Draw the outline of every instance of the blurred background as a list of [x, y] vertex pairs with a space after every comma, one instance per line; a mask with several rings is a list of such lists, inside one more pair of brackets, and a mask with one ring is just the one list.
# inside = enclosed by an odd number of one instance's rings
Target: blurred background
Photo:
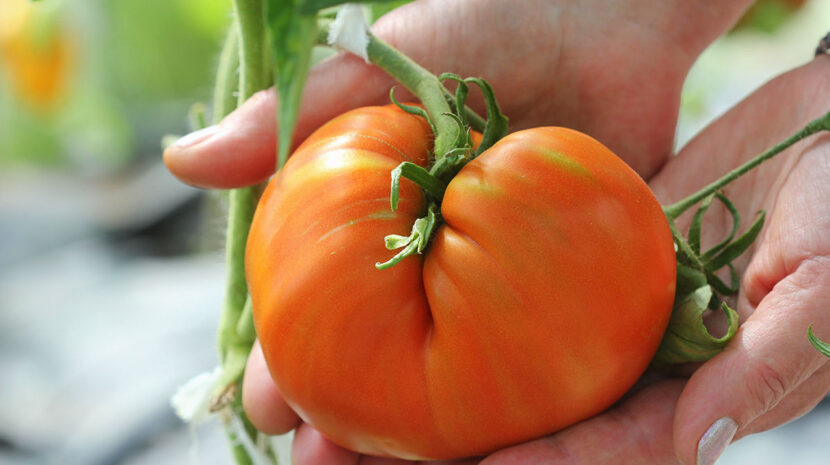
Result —
[[[24, 0], [0, 0], [0, 464], [230, 464], [226, 438], [215, 423], [191, 429], [175, 418], [168, 399], [180, 384], [216, 365], [214, 339], [223, 288], [224, 197], [219, 193], [207, 193], [179, 184], [162, 166], [160, 141], [166, 134], [181, 135], [189, 131], [187, 113], [195, 102], [209, 103], [216, 57], [229, 20], [230, 0], [45, 0], [34, 4]], [[714, 44], [695, 65], [685, 86], [677, 142], [680, 147], [701, 128], [772, 76], [810, 60], [819, 38], [830, 30], [830, 0], [765, 0], [758, 3], [732, 32]], [[720, 464], [826, 464], [830, 453], [830, 405], [827, 400], [809, 415], [779, 429], [742, 440], [728, 449]]]

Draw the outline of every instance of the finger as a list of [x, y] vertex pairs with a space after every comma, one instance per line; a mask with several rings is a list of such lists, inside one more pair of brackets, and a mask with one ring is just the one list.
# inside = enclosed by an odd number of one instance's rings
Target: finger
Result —
[[473, 458], [454, 460], [426, 461], [419, 461], [415, 462], [402, 459], [385, 458], [363, 455], [361, 455], [358, 465], [439, 465], [479, 465], [480, 459]]
[[[276, 94], [273, 88], [256, 94], [219, 124], [184, 137], [165, 150], [164, 159], [170, 171], [181, 180], [196, 187], [225, 189], [256, 184], [266, 179], [276, 170]], [[334, 116], [354, 107], [381, 103], [386, 96], [392, 81], [380, 71], [351, 56], [339, 55], [320, 64], [311, 71], [304, 94], [293, 141], [303, 140], [317, 127]]]
[[264, 91], [254, 95], [241, 107], [229, 116], [219, 125], [211, 126], [183, 137], [165, 149], [163, 156], [165, 164], [171, 172], [183, 182], [197, 187], [222, 189], [252, 185], [265, 180], [274, 170], [275, 164], [274, 91]]
[[467, 459], [451, 460], [442, 460], [436, 461], [418, 462], [424, 465], [478, 465], [482, 462], [480, 458], [465, 458]]
[[317, 430], [306, 424], [302, 424], [297, 430], [295, 434], [292, 446], [292, 463], [295, 465], [318, 465], [322, 464], [331, 465], [357, 465], [360, 460], [360, 455], [356, 453], [343, 448], [331, 442], [324, 437]]
[[[264, 181], [276, 170], [276, 116], [277, 102], [274, 88], [257, 93], [220, 123], [184, 137], [165, 150], [164, 160], [169, 170], [182, 181], [197, 187], [223, 189], [248, 186]], [[310, 73], [303, 96], [292, 147], [305, 138], [316, 128], [333, 117], [350, 109], [362, 106], [384, 103], [392, 83], [391, 79], [379, 70], [350, 55], [340, 54], [314, 67]]]
[[417, 464], [428, 465], [474, 465], [479, 463], [478, 459], [467, 459], [443, 461], [414, 462], [402, 459], [379, 457], [362, 455], [344, 448], [328, 440], [317, 430], [306, 424], [302, 424], [296, 432], [292, 446], [292, 464], [297, 465], [316, 465], [320, 464], [333, 465], [413, 465]]
[[[830, 71], [830, 59], [822, 57], [793, 70], [787, 72], [766, 83], [691, 140], [648, 184], [662, 204], [668, 205], [685, 197], [793, 134], [811, 120], [827, 112], [826, 103], [830, 97], [830, 82], [826, 77]], [[739, 208], [742, 218], [753, 218], [759, 208], [765, 208], [766, 193], [776, 190], [775, 181], [792, 166], [800, 147], [808, 145], [811, 141], [802, 141], [785, 152], [746, 174], [727, 186], [726, 194]], [[721, 239], [730, 224], [728, 210], [718, 209], [711, 212], [707, 222], [714, 225], [723, 224], [722, 228], [710, 231], [713, 243]], [[793, 102], [787, 105], [788, 111], [771, 111], [786, 102]]]
[[769, 430], [775, 427], [796, 419], [811, 411], [827, 394], [830, 389], [830, 365], [825, 365], [783, 400], [770, 411], [762, 415], [740, 430], [735, 436], [735, 440], [748, 435]]
[[401, 459], [377, 457], [365, 455], [361, 455], [358, 465], [477, 465], [481, 459], [472, 458], [468, 459], [434, 461], [412, 461]]
[[[763, 299], [724, 351], [704, 364], [691, 378], [678, 402], [674, 438], [678, 455], [684, 463], [711, 465], [735, 436], [778, 405], [827, 363], [827, 359], [812, 347], [806, 336], [808, 326], [814, 323], [817, 328], [830, 328], [830, 315], [826, 310], [830, 297], [830, 258], [818, 258], [802, 262], [795, 271], [777, 284], [772, 292]], [[776, 423], [764, 425], [771, 427], [794, 418], [803, 411], [790, 403], [791, 410], [776, 412]], [[827, 392], [828, 386], [815, 386], [809, 396], [819, 396]]]
[[248, 360], [243, 381], [243, 391], [242, 396], [244, 409], [249, 419], [258, 430], [270, 435], [283, 434], [295, 428], [300, 422], [299, 417], [285, 402], [274, 384], [267, 367], [259, 342], [257, 340], [253, 347]]
[[362, 455], [359, 460], [358, 465], [415, 465], [415, 462], [407, 460], [401, 459], [385, 458], [372, 456]]
[[530, 463], [585, 465], [625, 464], [630, 465], [662, 465], [678, 463], [673, 448], [671, 431], [675, 404], [684, 384], [683, 380], [673, 379], [659, 382], [640, 391], [612, 410], [578, 424], [551, 436], [522, 444], [497, 452], [483, 461], [481, 465], [508, 465]]

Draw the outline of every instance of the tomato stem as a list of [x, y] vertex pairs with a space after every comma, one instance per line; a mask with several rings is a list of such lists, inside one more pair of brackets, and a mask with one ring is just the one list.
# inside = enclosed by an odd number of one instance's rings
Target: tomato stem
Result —
[[424, 192], [436, 200], [440, 201], [447, 186], [446, 183], [419, 165], [409, 162], [403, 162], [392, 171], [391, 178], [391, 186], [390, 205], [392, 211], [396, 211], [398, 204], [401, 177], [411, 180], [424, 190]]
[[[241, 410], [241, 380], [247, 358], [255, 338], [244, 321], [247, 317], [246, 304], [249, 300], [244, 265], [245, 250], [249, 231], [256, 205], [262, 190], [262, 185], [258, 185], [230, 191], [226, 246], [227, 279], [225, 302], [218, 330], [217, 340], [222, 370], [217, 387], [216, 408], [222, 409], [230, 405], [235, 410]], [[239, 70], [237, 106], [243, 103], [255, 93], [269, 86], [268, 79], [268, 67], [263, 0], [233, 0], [237, 30], [230, 32], [221, 56], [216, 85], [214, 107], [219, 110], [213, 115], [218, 121], [233, 109], [229, 96], [238, 62]], [[235, 432], [227, 425], [226, 430], [231, 442], [235, 461], [240, 465], [249, 464], [253, 462], [247, 451], [240, 444]], [[252, 426], [242, 414], [241, 419], [247, 431], [254, 431]], [[235, 47], [238, 61], [233, 58]]]
[[233, 0], [234, 11], [236, 20], [239, 43], [240, 84], [238, 98], [239, 106], [257, 91], [267, 88], [271, 84], [267, 83], [268, 68], [264, 15], [264, 4], [262, 0]]
[[214, 124], [218, 124], [224, 116], [228, 114], [236, 107], [237, 99], [236, 93], [239, 88], [239, 75], [237, 72], [239, 65], [239, 51], [238, 30], [235, 24], [228, 31], [219, 59], [213, 97], [213, 107], [212, 112]]
[[456, 148], [455, 143], [459, 140], [461, 130], [451, 115], [451, 109], [446, 97], [446, 91], [442, 84], [436, 76], [373, 34], [368, 33], [369, 38], [368, 49], [369, 60], [403, 85], [419, 99], [426, 109], [435, 125], [435, 132], [434, 152], [436, 161], [445, 156]]
[[[739, 238], [733, 238], [739, 229], [740, 219], [737, 207], [719, 191], [726, 185], [797, 142], [813, 134], [830, 129], [830, 111], [823, 116], [810, 122], [798, 132], [767, 151], [745, 163], [699, 191], [676, 203], [662, 208], [666, 215], [675, 244], [677, 257], [677, 293], [670, 323], [653, 362], [655, 366], [704, 361], [720, 352], [736, 332], [738, 324], [737, 313], [719, 300], [719, 295], [730, 295], [737, 292], [739, 279], [732, 262], [750, 247], [762, 229], [765, 216], [762, 211], [749, 228]], [[703, 217], [714, 199], [721, 201], [731, 213], [733, 221], [732, 230], [726, 238], [702, 254], [700, 240]], [[729, 319], [729, 331], [722, 338], [715, 338], [708, 332], [702, 318], [707, 309], [721, 308]], [[687, 240], [675, 227], [675, 219], [698, 202], [702, 202], [692, 219]], [[729, 267], [731, 283], [727, 285], [715, 272], [724, 267]]]
[[[460, 112], [469, 124], [471, 128], [483, 133], [486, 123], [485, 119], [466, 104]], [[328, 40], [330, 27], [333, 21], [333, 18], [320, 15], [318, 19], [317, 28], [318, 28], [317, 41], [317, 46], [330, 46]], [[453, 102], [455, 98], [451, 92], [444, 87], [443, 91], [445, 98], [448, 102]], [[377, 53], [377, 49], [373, 50], [370, 48], [367, 52], [370, 62], [375, 63], [375, 60], [380, 58], [372, 54]], [[381, 52], [385, 53], [388, 52], [384, 50]]]
[[687, 210], [710, 195], [714, 194], [728, 184], [767, 160], [778, 154], [797, 142], [816, 133], [826, 130], [830, 131], [830, 111], [827, 114], [810, 122], [802, 129], [774, 147], [741, 165], [697, 192], [671, 205], [663, 207], [664, 212], [670, 220], [675, 219]]

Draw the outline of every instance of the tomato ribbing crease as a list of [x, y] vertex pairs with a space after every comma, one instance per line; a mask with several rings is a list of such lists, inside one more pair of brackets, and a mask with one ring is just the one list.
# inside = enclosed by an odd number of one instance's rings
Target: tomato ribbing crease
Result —
[[[424, 108], [399, 104], [355, 109], [331, 120], [306, 139], [267, 187], [257, 207], [247, 244], [246, 269], [256, 328], [272, 377], [282, 395], [299, 416], [337, 444], [361, 453], [415, 459], [439, 459], [483, 455], [503, 447], [551, 433], [602, 412], [620, 398], [650, 366], [663, 339], [664, 363], [706, 359], [722, 348], [738, 324], [733, 310], [722, 307], [730, 318], [730, 335], [683, 347], [688, 338], [665, 336], [667, 325], [721, 306], [714, 296], [731, 290], [713, 274], [748, 247], [760, 226], [710, 254], [712, 265], [674, 229], [673, 220], [697, 202], [728, 201], [717, 192], [727, 183], [784, 148], [776, 148], [680, 203], [662, 208], [643, 180], [611, 151], [589, 136], [567, 128], [543, 127], [506, 134], [506, 124], [485, 81], [442, 76], [458, 83], [454, 96], [434, 77], [372, 36], [368, 53], [420, 99]], [[469, 129], [471, 118], [464, 105], [469, 82], [482, 87], [488, 102], [488, 117], [479, 134]], [[700, 288], [708, 291], [706, 299], [689, 300]], [[694, 217], [698, 229], [704, 208]], [[390, 172], [393, 177], [390, 209]]]

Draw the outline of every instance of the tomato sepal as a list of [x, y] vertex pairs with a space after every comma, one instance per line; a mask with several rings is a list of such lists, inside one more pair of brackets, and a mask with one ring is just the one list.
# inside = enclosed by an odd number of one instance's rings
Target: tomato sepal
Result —
[[378, 270], [383, 270], [395, 265], [408, 256], [415, 254], [422, 254], [426, 248], [430, 240], [435, 227], [439, 220], [440, 216], [436, 211], [437, 207], [433, 204], [428, 209], [426, 216], [420, 218], [415, 221], [409, 236], [394, 235], [387, 235], [385, 238], [385, 245], [388, 250], [404, 249], [386, 262], [380, 263], [376, 263], [375, 266]]
[[[658, 368], [685, 363], [706, 361], [721, 351], [737, 332], [739, 322], [738, 313], [724, 302], [719, 306], [728, 319], [728, 330], [722, 337], [714, 337], [708, 330], [703, 320], [703, 316], [708, 309], [714, 295], [712, 287], [705, 283], [706, 277], [701, 273], [688, 267], [678, 266], [678, 292], [674, 309], [666, 332], [652, 361], [652, 367]], [[684, 291], [692, 285], [703, 281], [703, 285], [691, 291]]]

